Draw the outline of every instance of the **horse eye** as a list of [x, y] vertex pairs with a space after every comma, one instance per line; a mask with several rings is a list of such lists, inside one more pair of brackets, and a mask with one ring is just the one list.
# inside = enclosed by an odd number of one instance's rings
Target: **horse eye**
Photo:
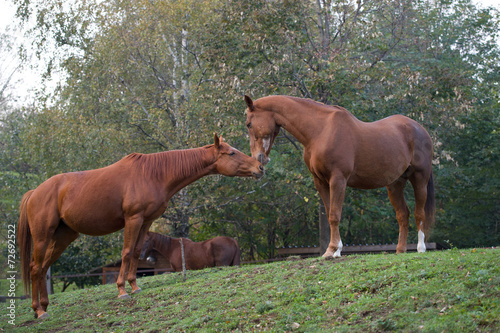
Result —
[[233, 151], [232, 150], [229, 154], [230, 156], [235, 155], [235, 152]]
[[248, 123], [247, 126], [247, 128], [251, 128], [252, 124], [250, 123]]

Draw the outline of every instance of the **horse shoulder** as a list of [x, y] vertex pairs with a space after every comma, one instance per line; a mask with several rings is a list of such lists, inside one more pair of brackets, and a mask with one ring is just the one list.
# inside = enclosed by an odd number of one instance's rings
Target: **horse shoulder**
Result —
[[324, 127], [320, 134], [306, 146], [304, 146], [304, 160], [311, 173], [316, 177], [328, 182], [333, 170], [339, 171], [347, 177], [352, 171], [354, 160], [354, 156], [356, 136], [358, 130], [357, 119], [346, 110], [342, 108], [338, 112], [334, 112], [328, 117]]

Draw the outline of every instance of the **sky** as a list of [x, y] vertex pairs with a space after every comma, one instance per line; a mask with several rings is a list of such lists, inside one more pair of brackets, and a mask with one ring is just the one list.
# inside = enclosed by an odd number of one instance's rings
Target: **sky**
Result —
[[[30, 68], [24, 68], [24, 69], [16, 71], [11, 81], [15, 89], [11, 92], [18, 96], [17, 103], [18, 104], [24, 105], [33, 101], [33, 89], [34, 89], [41, 84], [41, 72]], [[15, 8], [9, 0], [0, 0], [0, 34], [9, 33], [7, 34], [16, 36], [17, 40], [22, 42], [23, 38], [22, 33], [18, 30], [11, 31], [15, 28]], [[3, 53], [0, 56], [0, 78], [4, 81], [5, 73], [9, 73], [13, 72], [18, 62], [15, 52], [6, 57]], [[484, 7], [494, 6], [500, 9], [500, 0], [476, 0], [475, 2], [480, 4]]]
[[[23, 70], [16, 70], [20, 62], [15, 49], [13, 51], [7, 54], [4, 53], [0, 54], [0, 81], [3, 85], [5, 79], [12, 73], [15, 72], [10, 82], [12, 87], [16, 88], [9, 91], [14, 95], [19, 96], [17, 102], [22, 105], [26, 101], [30, 99], [31, 93], [30, 91], [40, 83], [40, 74], [27, 69]], [[0, 0], [0, 34], [6, 34], [10, 36], [14, 36], [17, 41], [21, 41], [23, 36], [21, 32], [16, 27], [14, 23], [15, 19], [15, 9], [9, 0]]]

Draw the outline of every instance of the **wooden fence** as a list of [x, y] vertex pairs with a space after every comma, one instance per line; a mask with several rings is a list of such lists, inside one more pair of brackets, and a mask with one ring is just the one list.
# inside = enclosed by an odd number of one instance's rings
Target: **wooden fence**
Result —
[[[391, 253], [395, 253], [396, 251], [397, 244], [381, 244], [377, 245], [374, 244], [370, 245], [344, 245], [341, 254], [344, 255], [360, 254], [375, 253], [380, 253], [384, 252]], [[284, 257], [296, 255], [303, 257], [312, 257], [321, 255], [320, 251], [320, 247], [316, 246], [310, 247], [299, 247], [295, 246], [293, 247], [279, 248], [277, 251], [278, 257]], [[446, 248], [437, 243], [425, 243], [427, 251], [437, 250]], [[417, 252], [417, 244], [407, 244], [407, 252]]]

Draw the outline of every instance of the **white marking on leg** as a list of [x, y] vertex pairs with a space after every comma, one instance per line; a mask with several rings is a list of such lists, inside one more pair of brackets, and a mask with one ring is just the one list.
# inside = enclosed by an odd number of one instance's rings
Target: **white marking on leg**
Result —
[[426, 251], [426, 247], [424, 242], [425, 236], [425, 235], [421, 229], [418, 233], [418, 240], [417, 251], [420, 252], [424, 252]]
[[341, 257], [341, 253], [343, 246], [343, 244], [341, 240], [340, 240], [338, 244], [338, 248], [336, 252], [333, 255], [334, 259], [336, 257]]

